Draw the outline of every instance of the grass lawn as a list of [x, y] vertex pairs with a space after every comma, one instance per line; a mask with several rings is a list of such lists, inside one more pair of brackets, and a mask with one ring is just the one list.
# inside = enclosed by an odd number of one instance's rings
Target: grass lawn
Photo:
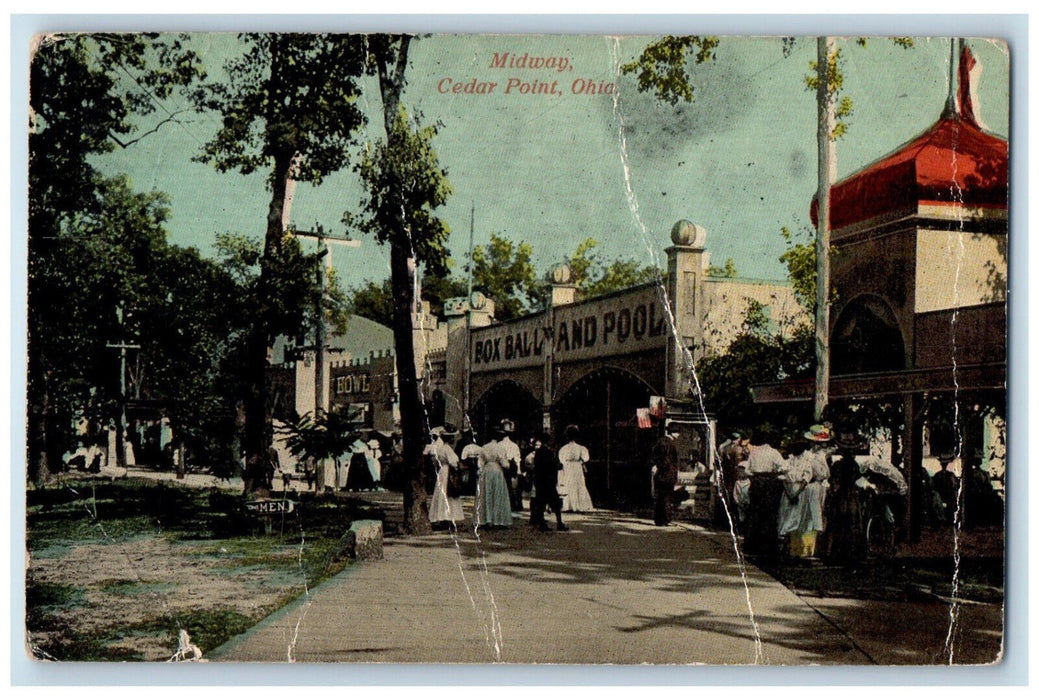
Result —
[[347, 558], [345, 534], [356, 519], [383, 519], [383, 513], [364, 502], [328, 495], [294, 494], [295, 512], [270, 516], [269, 521], [246, 513], [240, 495], [219, 489], [195, 489], [147, 480], [129, 479], [113, 482], [100, 479], [66, 482], [58, 489], [27, 491], [26, 639], [30, 655], [40, 659], [79, 661], [128, 660], [165, 661], [177, 651], [179, 630], [185, 630], [204, 654], [353, 563]]

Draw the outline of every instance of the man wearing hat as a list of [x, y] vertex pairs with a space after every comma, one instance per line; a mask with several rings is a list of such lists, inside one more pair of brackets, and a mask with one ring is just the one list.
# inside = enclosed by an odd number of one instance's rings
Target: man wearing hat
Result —
[[534, 496], [531, 502], [531, 512], [530, 525], [542, 531], [549, 530], [545, 517], [546, 506], [554, 512], [558, 531], [565, 531], [569, 529], [562, 521], [562, 500], [557, 493], [557, 483], [562, 465], [551, 445], [551, 436], [546, 432], [536, 437], [533, 455]]
[[674, 490], [677, 483], [679, 460], [676, 440], [678, 433], [671, 421], [666, 421], [662, 437], [652, 447], [650, 455], [653, 475], [654, 495], [654, 523], [658, 526], [665, 526], [669, 525], [673, 516]]

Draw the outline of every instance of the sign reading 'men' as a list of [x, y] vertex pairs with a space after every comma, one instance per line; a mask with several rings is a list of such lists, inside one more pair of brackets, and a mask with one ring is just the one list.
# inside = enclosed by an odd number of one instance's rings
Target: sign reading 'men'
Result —
[[290, 513], [294, 511], [295, 503], [290, 500], [277, 500], [264, 499], [255, 501], [245, 503], [245, 506], [249, 513], [262, 514]]
[[669, 317], [660, 288], [654, 285], [630, 293], [557, 308], [551, 312], [505, 324], [479, 329], [472, 334], [472, 372], [541, 365], [550, 352], [556, 363], [625, 354], [664, 347], [669, 330]]

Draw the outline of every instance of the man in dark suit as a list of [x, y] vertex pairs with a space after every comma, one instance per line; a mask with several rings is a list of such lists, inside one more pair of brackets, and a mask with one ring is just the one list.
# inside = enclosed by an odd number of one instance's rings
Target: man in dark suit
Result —
[[657, 526], [664, 526], [669, 525], [673, 516], [674, 500], [674, 488], [677, 482], [679, 460], [676, 442], [677, 432], [669, 423], [665, 425], [663, 436], [652, 447], [650, 456], [653, 469], [653, 476], [655, 496], [654, 521]]
[[533, 476], [535, 496], [531, 501], [531, 514], [530, 525], [544, 532], [549, 529], [545, 519], [545, 507], [549, 508], [556, 514], [557, 530], [566, 532], [569, 528], [561, 521], [562, 501], [557, 491], [557, 483], [562, 465], [551, 445], [551, 439], [548, 433], [542, 433], [536, 438], [533, 462]]

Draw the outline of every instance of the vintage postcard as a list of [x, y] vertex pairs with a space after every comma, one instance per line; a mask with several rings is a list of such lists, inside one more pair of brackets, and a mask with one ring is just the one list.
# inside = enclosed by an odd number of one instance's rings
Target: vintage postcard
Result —
[[1010, 45], [986, 36], [628, 36], [158, 33], [41, 33], [31, 42], [28, 149], [25, 652], [34, 662], [101, 661], [910, 666], [997, 665], [1004, 655]]

